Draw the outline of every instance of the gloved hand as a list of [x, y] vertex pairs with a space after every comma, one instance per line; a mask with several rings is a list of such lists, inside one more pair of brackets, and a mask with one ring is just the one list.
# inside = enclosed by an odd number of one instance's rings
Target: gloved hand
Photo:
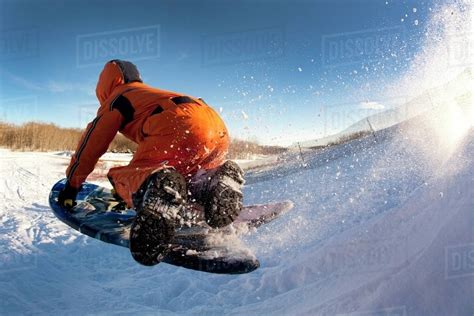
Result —
[[79, 188], [75, 188], [70, 185], [67, 181], [66, 184], [63, 190], [59, 193], [58, 197], [58, 201], [59, 205], [68, 209], [72, 208], [77, 204], [75, 200], [76, 200], [76, 197], [79, 190]]

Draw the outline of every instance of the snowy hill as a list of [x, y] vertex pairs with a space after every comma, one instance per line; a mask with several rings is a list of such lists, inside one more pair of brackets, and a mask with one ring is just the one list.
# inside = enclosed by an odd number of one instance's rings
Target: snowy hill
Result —
[[[443, 106], [448, 100], [454, 100], [468, 96], [472, 99], [472, 87], [474, 84], [474, 73], [472, 68], [467, 68], [449, 82], [434, 88], [429, 89], [418, 95], [409, 101], [401, 105], [369, 116], [353, 124], [337, 134], [327, 136], [319, 139], [301, 142], [299, 144], [302, 147], [312, 147], [323, 146], [336, 141], [345, 136], [361, 131], [365, 132], [378, 131], [395, 125], [410, 119], [439, 106]], [[296, 147], [298, 144], [292, 146]]]
[[1, 211], [0, 314], [79, 314], [102, 313], [129, 314], [178, 314], [329, 315], [339, 314], [470, 315], [474, 314], [473, 291], [474, 160], [474, 140], [472, 103], [463, 99], [458, 103], [448, 103], [427, 114], [381, 131], [375, 135], [322, 151], [306, 152], [304, 165], [296, 154], [285, 156], [284, 160], [248, 173], [244, 193], [247, 204], [292, 198], [296, 208], [284, 217], [244, 238], [261, 260], [262, 267], [249, 275], [224, 276], [195, 272], [163, 264], [150, 268], [137, 265], [126, 250], [81, 235], [57, 220], [48, 207], [48, 194], [53, 183], [63, 176], [67, 160], [56, 155], [36, 153], [20, 153], [1, 150], [0, 195], [4, 203]]

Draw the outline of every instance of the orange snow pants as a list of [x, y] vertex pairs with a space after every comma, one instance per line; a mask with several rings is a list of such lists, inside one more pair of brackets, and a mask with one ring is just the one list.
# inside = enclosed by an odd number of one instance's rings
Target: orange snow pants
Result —
[[144, 123], [142, 129], [144, 136], [140, 142], [132, 160], [127, 166], [118, 167], [110, 169], [108, 176], [117, 194], [124, 199], [128, 206], [133, 207], [132, 196], [152, 173], [167, 167], [172, 167], [189, 180], [200, 168], [207, 170], [217, 167], [223, 163], [229, 147], [229, 136], [224, 123], [216, 112], [206, 104], [186, 103], [180, 105], [173, 109], [148, 117]]

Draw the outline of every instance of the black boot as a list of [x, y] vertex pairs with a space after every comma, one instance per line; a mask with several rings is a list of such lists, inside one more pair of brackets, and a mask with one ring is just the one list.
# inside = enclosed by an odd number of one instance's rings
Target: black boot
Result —
[[179, 217], [185, 202], [187, 193], [185, 180], [182, 175], [177, 172], [173, 169], [163, 169], [151, 175], [134, 197], [134, 203], [137, 215], [131, 227], [130, 236], [130, 250], [134, 259], [141, 264], [149, 266], [157, 264], [163, 259], [166, 254], [168, 249], [168, 245], [173, 237], [179, 221]]
[[112, 189], [111, 192], [113, 199], [110, 201], [109, 201], [107, 209], [108, 209], [113, 212], [117, 212], [119, 213], [128, 209], [128, 207], [125, 201], [119, 196], [115, 190], [116, 189]]
[[229, 160], [219, 167], [200, 175], [198, 179], [191, 183], [192, 198], [196, 199], [196, 201], [204, 206], [205, 217], [207, 224], [214, 228], [218, 228], [226, 226], [233, 222], [239, 215], [242, 208], [242, 204], [243, 196], [241, 190], [244, 183], [243, 170], [234, 162]]

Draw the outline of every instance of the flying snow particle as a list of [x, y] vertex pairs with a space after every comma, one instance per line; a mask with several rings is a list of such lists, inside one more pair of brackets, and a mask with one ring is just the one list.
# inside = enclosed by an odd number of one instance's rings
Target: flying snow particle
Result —
[[298, 67], [298, 71], [301, 72], [303, 71], [301, 67]]
[[247, 113], [242, 110], [241, 113], [244, 120], [247, 120], [248, 119], [248, 115], [246, 114]]
[[417, 20], [416, 21], [415, 19], [414, 24], [416, 27], [419, 23], [419, 21]]
[[417, 12], [417, 8], [413, 8], [413, 13], [416, 13]]

